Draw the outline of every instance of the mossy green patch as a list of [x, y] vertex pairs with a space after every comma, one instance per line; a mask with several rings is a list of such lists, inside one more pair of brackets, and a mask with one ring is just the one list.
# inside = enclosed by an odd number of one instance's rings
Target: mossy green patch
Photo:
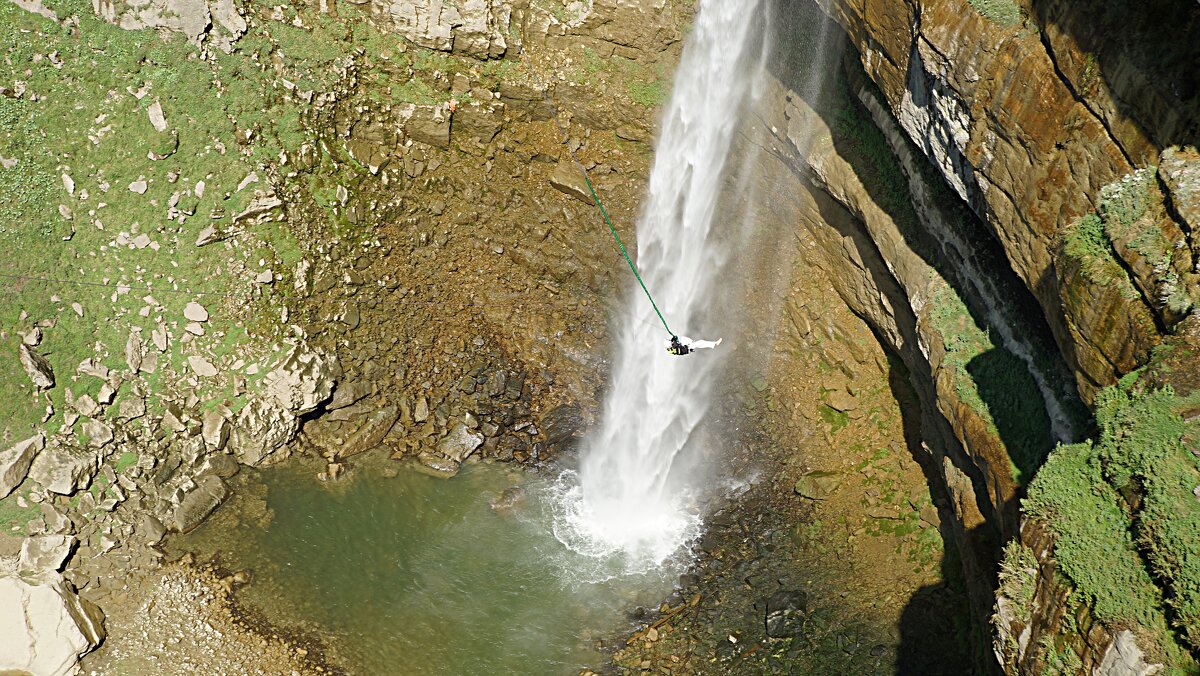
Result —
[[[0, 530], [7, 534], [25, 536], [27, 523], [41, 515], [40, 507], [29, 499], [29, 494], [31, 490], [31, 483], [27, 481], [23, 485], [18, 487], [13, 493], [0, 500]], [[25, 506], [20, 505], [23, 500]]]
[[1055, 443], [1050, 433], [1050, 421], [1038, 387], [1024, 362], [1002, 346], [993, 342], [989, 333], [978, 325], [959, 296], [947, 285], [939, 285], [932, 299], [933, 309], [930, 316], [937, 331], [941, 334], [946, 351], [944, 364], [954, 370], [956, 391], [959, 397], [985, 420], [993, 434], [1005, 444], [1011, 462], [1014, 478], [1019, 484], [1027, 483]]
[[830, 426], [830, 432], [836, 433], [848, 425], [849, 421], [849, 414], [845, 412], [839, 411], [824, 403], [819, 409], [819, 413], [823, 421]]
[[1014, 26], [1020, 23], [1022, 19], [1020, 7], [1011, 0], [969, 0], [972, 7], [982, 15], [994, 23], [1004, 27]]
[[[124, 348], [131, 331], [138, 327], [146, 338], [160, 320], [178, 337], [182, 334], [182, 309], [198, 290], [231, 293], [234, 299], [205, 300], [213, 317], [210, 334], [249, 318], [260, 305], [252, 300], [260, 295], [232, 273], [253, 253], [275, 267], [286, 266], [298, 259], [298, 244], [277, 219], [253, 226], [231, 222], [260, 190], [270, 190], [264, 166], [295, 156], [305, 138], [301, 106], [278, 95], [274, 76], [244, 53], [218, 54], [208, 62], [180, 36], [124, 30], [95, 18], [89, 7], [79, 13], [79, 28], [69, 30], [10, 4], [0, 5], [0, 80], [24, 82], [27, 92], [22, 98], [0, 97], [0, 155], [16, 162], [0, 169], [0, 200], [8, 215], [0, 226], [0, 245], [8, 254], [0, 265], [0, 354], [0, 388], [11, 394], [0, 403], [1, 434], [9, 440], [29, 435], [45, 411], [15, 357], [19, 334], [42, 321], [44, 340], [37, 350], [48, 358], [59, 382], [49, 395], [57, 416], [47, 424], [53, 429], [60, 423], [68, 386], [76, 395], [97, 392], [101, 379], [76, 375], [76, 367], [89, 356], [111, 369], [125, 369]], [[226, 242], [201, 248], [194, 245], [201, 229], [210, 224], [232, 233]], [[158, 363], [182, 373], [183, 354], [177, 343]], [[148, 115], [152, 106], [160, 106], [169, 129], [157, 132]], [[195, 340], [189, 349], [204, 350], [211, 337]]]
[[1192, 491], [1200, 484], [1200, 468], [1183, 441], [1188, 430], [1178, 411], [1196, 403], [1200, 396], [1179, 397], [1168, 387], [1153, 389], [1139, 386], [1136, 373], [1100, 393], [1095, 404], [1099, 435], [1095, 441], [1062, 446], [1055, 450], [1030, 487], [1025, 510], [1046, 520], [1056, 535], [1055, 556], [1063, 570], [1092, 607], [1095, 616], [1110, 626], [1141, 625], [1154, 636], [1167, 660], [1176, 665], [1195, 665], [1177, 645], [1173, 625], [1195, 647], [1200, 641], [1200, 541], [1200, 505]]

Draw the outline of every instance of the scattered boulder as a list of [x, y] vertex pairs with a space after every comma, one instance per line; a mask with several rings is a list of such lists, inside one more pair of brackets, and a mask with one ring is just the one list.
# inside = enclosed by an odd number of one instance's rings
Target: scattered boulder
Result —
[[59, 573], [45, 572], [37, 576], [21, 576], [11, 570], [0, 573], [0, 637], [0, 673], [68, 674], [77, 672], [79, 658], [98, 646], [105, 636], [102, 613], [98, 607], [80, 598]]
[[86, 453], [56, 444], [51, 444], [36, 457], [30, 468], [29, 477], [49, 491], [64, 495], [72, 495], [77, 491], [89, 486], [97, 468], [94, 454]]
[[124, 352], [127, 364], [131, 372], [136, 374], [140, 371], [142, 363], [142, 343], [139, 331], [131, 331], [126, 343]]
[[279, 403], [285, 410], [297, 415], [311, 412], [330, 397], [336, 382], [336, 361], [296, 344], [276, 368], [264, 376], [263, 384], [266, 395]]
[[139, 418], [146, 414], [146, 406], [144, 398], [140, 396], [134, 396], [122, 400], [118, 406], [118, 417], [125, 420], [131, 420]]
[[168, 127], [161, 105], [160, 101], [157, 97], [154, 102], [148, 107], [147, 111], [150, 122], [156, 131], [161, 132], [167, 131]]
[[237, 224], [246, 221], [256, 224], [265, 222], [270, 219], [273, 211], [283, 206], [282, 201], [273, 193], [264, 193], [256, 190], [256, 195], [245, 209], [233, 216], [233, 223]]
[[847, 412], [857, 408], [857, 398], [853, 395], [843, 388], [837, 388], [827, 393], [827, 402], [829, 406], [839, 412]]
[[219, 372], [217, 368], [206, 358], [198, 355], [193, 355], [186, 358], [191, 369], [198, 375], [204, 377], [211, 377], [216, 376]]
[[[203, 306], [193, 301], [188, 303], [185, 307], [184, 312], [184, 317], [190, 321], [199, 322], [207, 321], [209, 314]], [[160, 347], [160, 349], [165, 349], [165, 347]]]
[[338, 453], [338, 457], [346, 457], [367, 451], [379, 445], [395, 424], [399, 417], [399, 412], [396, 406], [388, 406], [372, 413], [366, 420], [361, 427], [346, 439]]
[[105, 423], [98, 420], [88, 419], [82, 424], [82, 432], [88, 439], [88, 445], [97, 448], [101, 448], [112, 442], [114, 438], [114, 433], [110, 426]]
[[166, 534], [166, 529], [159, 519], [148, 513], [142, 513], [138, 524], [137, 531], [144, 537], [146, 542], [151, 545], [159, 543]]
[[165, 352], [168, 346], [168, 336], [165, 326], [159, 324], [152, 332], [152, 340], [156, 348], [161, 352]]
[[490, 143], [501, 130], [503, 114], [503, 104], [495, 105], [487, 105], [474, 100], [460, 107], [454, 112], [452, 120], [452, 128], [455, 135], [464, 135], [479, 139], [482, 143]]
[[45, 437], [39, 433], [31, 437], [19, 442], [8, 449], [0, 452], [0, 499], [7, 497], [24, 481], [29, 472], [32, 462], [45, 446]]
[[201, 434], [207, 448], [211, 451], [217, 451], [223, 449], [228, 438], [229, 427], [227, 422], [220, 412], [214, 409], [210, 409], [203, 412]]
[[448, 149], [450, 144], [450, 116], [445, 113], [444, 105], [421, 105], [409, 104], [399, 108], [399, 122], [406, 136], [420, 142], [443, 149]]
[[38, 389], [52, 389], [55, 384], [54, 374], [48, 361], [22, 341], [18, 349], [21, 363], [32, 382]]
[[484, 441], [483, 435], [472, 431], [463, 423], [458, 423], [446, 437], [438, 444], [437, 451], [444, 456], [460, 463], [472, 454]]
[[274, 462], [276, 452], [295, 436], [299, 426], [296, 417], [276, 401], [256, 399], [245, 406], [240, 412], [234, 434], [234, 450], [240, 463], [252, 466], [257, 466], [269, 459]]
[[765, 622], [767, 636], [774, 638], [782, 638], [795, 636], [800, 633], [807, 611], [807, 594], [803, 591], [779, 591], [767, 598]]
[[426, 451], [417, 455], [415, 469], [422, 473], [439, 478], [451, 478], [457, 474], [462, 463], [433, 452]]
[[29, 536], [24, 540], [18, 562], [18, 571], [24, 574], [31, 574], [36, 575], [46, 571], [60, 571], [78, 544], [78, 540], [73, 535], [57, 534]]
[[77, 412], [86, 417], [95, 417], [100, 411], [100, 407], [96, 401], [89, 395], [85, 394], [75, 399], [72, 405]]
[[333, 393], [332, 397], [326, 404], [325, 409], [331, 411], [350, 406], [359, 401], [371, 393], [371, 386], [367, 382], [361, 381], [356, 381], [351, 383], [339, 383]]
[[213, 475], [205, 475], [198, 480], [195, 488], [186, 493], [173, 512], [171, 529], [181, 532], [187, 532], [194, 528], [212, 513], [229, 496], [229, 491], [225, 483], [220, 477]]
[[421, 423], [425, 422], [428, 418], [430, 413], [428, 399], [422, 396], [416, 403], [413, 414], [413, 417], [416, 422]]
[[548, 445], [553, 446], [561, 443], [571, 438], [584, 427], [583, 411], [577, 404], [563, 404], [552, 409], [542, 416], [539, 425], [545, 436]]
[[589, 205], [595, 204], [593, 198], [582, 171], [574, 161], [569, 159], [559, 161], [554, 171], [548, 179], [551, 186], [563, 193]]

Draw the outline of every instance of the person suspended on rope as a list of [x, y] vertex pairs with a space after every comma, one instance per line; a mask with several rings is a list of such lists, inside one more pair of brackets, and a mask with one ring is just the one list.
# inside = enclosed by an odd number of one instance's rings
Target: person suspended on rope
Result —
[[686, 336], [680, 336], [672, 335], [669, 340], [663, 340], [669, 354], [680, 356], [686, 355], [698, 349], [711, 349], [715, 348], [721, 344], [723, 338], [714, 341], [704, 340], [694, 340]]

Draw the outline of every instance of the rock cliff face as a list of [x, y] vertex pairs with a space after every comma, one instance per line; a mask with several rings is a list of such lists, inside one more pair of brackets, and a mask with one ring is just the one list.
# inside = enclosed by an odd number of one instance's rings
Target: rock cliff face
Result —
[[[1002, 422], [980, 368], [955, 369], [963, 339], [946, 320], [946, 285], [957, 294], [988, 333], [1013, 355], [1061, 354], [1081, 400], [1090, 404], [1101, 389], [1149, 361], [1151, 350], [1175, 330], [1196, 306], [1198, 248], [1189, 214], [1195, 196], [1175, 178], [1195, 174], [1194, 149], [1172, 147], [1195, 137], [1198, 115], [1195, 80], [1180, 63], [1195, 59], [1196, 45], [1168, 45], [1156, 56], [1148, 46], [1167, 21], [1194, 27], [1200, 16], [1194, 3], [1166, 3], [1159, 16], [1131, 9], [1081, 8], [1060, 2], [1034, 2], [1000, 17], [993, 2], [980, 11], [964, 0], [911, 3], [886, 0], [818, 0], [822, 11], [838, 23], [853, 51], [846, 71], [850, 90], [887, 141], [887, 152], [898, 160], [916, 219], [907, 222], [884, 186], [873, 188], [845, 133], [839, 133], [838, 105], [822, 107], [795, 85], [773, 105], [785, 110], [793, 163], [810, 171], [815, 191], [800, 220], [823, 249], [839, 293], [906, 362], [922, 397], [929, 450], [942, 458], [943, 481], [955, 497], [960, 548], [978, 619], [989, 614], [1000, 543], [1018, 537], [1034, 555], [1028, 573], [1036, 604], [1014, 617], [1011, 600], [1001, 595], [998, 647], [999, 662], [1012, 673], [1038, 673], [1045, 668], [1107, 673], [1151, 673], [1156, 666], [1141, 636], [1099, 623], [1081, 603], [1055, 562], [1053, 540], [1044, 523], [1021, 523], [1018, 500], [1052, 442], [1023, 468], [1020, 456], [1029, 445]], [[1014, 317], [995, 310], [978, 278], [1011, 271], [1016, 282], [998, 295], [1018, 306], [1037, 308], [1053, 342], [1023, 347], [1002, 334]], [[1084, 431], [1070, 414], [1070, 394], [1054, 384], [1054, 367], [1037, 374], [1036, 355], [1028, 366], [1043, 396], [1054, 439], [1067, 442]], [[981, 415], [963, 379], [973, 380], [989, 412]], [[960, 199], [970, 213], [956, 213], [951, 205]], [[936, 183], [948, 186], [955, 196], [938, 194]], [[952, 225], [977, 221], [977, 231]]]
[[[1159, 315], [1159, 300], [1152, 297], [1127, 301], [1075, 274], [1070, 257], [1060, 248], [1064, 230], [1075, 220], [1095, 210], [1101, 189], [1140, 167], [1156, 163], [1160, 150], [1182, 138], [1197, 122], [1194, 83], [1175, 86], [1171, 83], [1185, 77], [1173, 63], [1132, 56], [1118, 46], [1096, 48], [1122, 32], [1115, 26], [1094, 26], [1089, 13], [1061, 2], [1033, 3], [1026, 25], [1002, 25], [978, 12], [966, 0], [943, 0], [919, 4], [874, 0], [861, 2], [823, 2], [824, 9], [845, 28], [865, 70], [883, 94], [889, 108], [909, 136], [999, 239], [1013, 268], [1037, 298], [1060, 347], [1075, 372], [1082, 395], [1089, 400], [1098, 389], [1145, 361], [1149, 349], [1173, 322]], [[1175, 18], [1190, 26], [1198, 19], [1190, 3], [1168, 3]], [[1192, 248], [1189, 238], [1164, 232], [1168, 239]], [[1137, 35], [1150, 39], [1148, 26]]]

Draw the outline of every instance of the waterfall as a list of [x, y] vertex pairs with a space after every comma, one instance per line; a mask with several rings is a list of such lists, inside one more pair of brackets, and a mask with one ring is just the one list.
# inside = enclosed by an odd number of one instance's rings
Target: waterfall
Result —
[[[600, 555], [620, 553], [638, 567], [660, 564], [698, 531], [699, 517], [688, 508], [689, 486], [671, 471], [709, 408], [713, 377], [729, 346], [680, 357], [668, 355], [663, 342], [669, 336], [639, 287], [631, 283], [631, 297], [617, 331], [612, 376], [599, 428], [587, 439], [568, 518], [555, 529], [569, 547]], [[674, 332], [694, 338], [716, 339], [714, 332], [724, 327], [712, 306], [722, 287], [718, 280], [726, 257], [712, 235], [722, 227], [716, 220], [726, 160], [763, 58], [762, 20], [757, 0], [702, 0], [677, 73], [672, 96], [665, 110], [645, 205], [637, 230], [637, 264], [646, 283]]]

